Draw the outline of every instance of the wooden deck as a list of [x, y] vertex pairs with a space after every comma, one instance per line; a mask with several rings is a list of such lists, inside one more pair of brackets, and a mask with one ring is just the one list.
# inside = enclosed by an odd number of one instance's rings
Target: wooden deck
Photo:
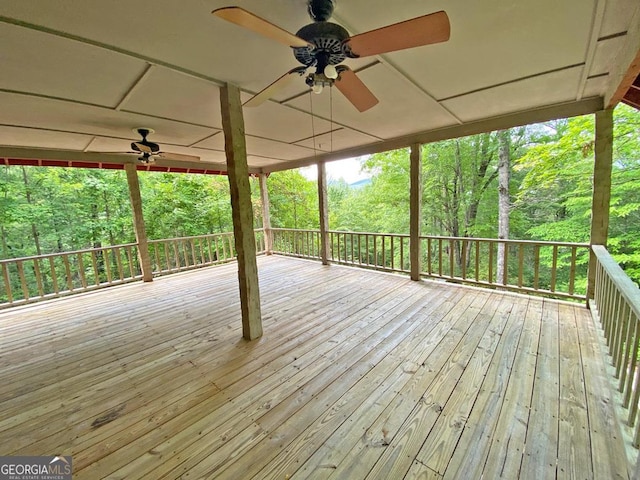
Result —
[[434, 282], [412, 282], [405, 277], [282, 257], [260, 257], [259, 262], [265, 336], [251, 343], [241, 339], [236, 264], [204, 269], [38, 304], [0, 312], [0, 455], [73, 455], [74, 479], [200, 478], [237, 479], [333, 478], [338, 479], [479, 479], [628, 478], [625, 447], [612, 411], [613, 402], [596, 329], [586, 308], [559, 302]]

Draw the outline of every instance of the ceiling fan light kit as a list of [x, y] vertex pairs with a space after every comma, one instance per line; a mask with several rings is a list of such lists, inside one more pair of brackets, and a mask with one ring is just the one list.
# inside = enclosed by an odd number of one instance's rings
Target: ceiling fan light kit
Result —
[[288, 83], [294, 74], [305, 75], [308, 68], [315, 67], [315, 71], [306, 75], [305, 82], [314, 93], [321, 93], [325, 87], [337, 86], [339, 91], [362, 113], [379, 103], [375, 96], [348, 66], [340, 64], [347, 59], [370, 56], [447, 41], [450, 34], [449, 18], [444, 11], [437, 12], [383, 27], [351, 37], [344, 27], [328, 21], [332, 16], [335, 5], [335, 0], [308, 0], [308, 12], [314, 22], [299, 29], [295, 35], [239, 7], [226, 7], [212, 11], [213, 15], [291, 47], [295, 58], [302, 66], [291, 70], [250, 99], [244, 106], [257, 106], [270, 98]]

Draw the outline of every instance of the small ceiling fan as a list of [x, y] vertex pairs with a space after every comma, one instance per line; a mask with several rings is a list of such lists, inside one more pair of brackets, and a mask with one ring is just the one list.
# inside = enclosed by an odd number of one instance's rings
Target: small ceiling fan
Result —
[[335, 85], [338, 89], [361, 113], [378, 104], [378, 99], [374, 95], [348, 66], [340, 64], [346, 59], [372, 56], [447, 41], [450, 35], [450, 26], [447, 14], [442, 11], [418, 17], [356, 35], [351, 37], [345, 28], [329, 21], [335, 6], [335, 0], [308, 0], [308, 11], [314, 22], [301, 28], [295, 35], [239, 7], [232, 6], [213, 10], [213, 15], [289, 46], [293, 48], [294, 57], [303, 65], [289, 71], [246, 102], [244, 106], [257, 106], [267, 100], [297, 76], [304, 76], [309, 68], [315, 67], [315, 71], [306, 75], [305, 82], [316, 93], [321, 93], [323, 87]]
[[165, 152], [160, 151], [160, 146], [156, 143], [152, 142], [147, 139], [147, 136], [156, 132], [152, 129], [148, 128], [137, 128], [133, 130], [138, 133], [142, 138], [140, 141], [131, 142], [132, 153], [140, 153], [138, 160], [143, 163], [153, 163], [156, 158], [162, 158], [167, 160], [190, 161], [200, 161], [200, 157], [196, 156]]

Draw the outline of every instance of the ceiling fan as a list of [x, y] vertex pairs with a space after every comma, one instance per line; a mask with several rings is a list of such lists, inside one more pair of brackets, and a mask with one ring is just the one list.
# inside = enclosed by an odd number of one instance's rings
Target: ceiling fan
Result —
[[362, 113], [377, 104], [378, 100], [374, 95], [348, 66], [340, 64], [347, 58], [356, 58], [377, 55], [447, 41], [450, 35], [450, 26], [447, 14], [443, 11], [422, 16], [352, 36], [342, 26], [328, 21], [332, 15], [335, 5], [335, 0], [308, 0], [308, 11], [314, 22], [301, 28], [295, 35], [239, 7], [233, 6], [213, 10], [213, 15], [289, 46], [293, 48], [294, 57], [303, 65], [289, 71], [246, 102], [244, 106], [257, 106], [267, 100], [297, 76], [304, 76], [309, 68], [315, 67], [315, 71], [305, 76], [305, 83], [316, 93], [321, 93], [323, 87], [335, 85], [342, 94]]
[[175, 153], [165, 152], [160, 151], [160, 146], [156, 143], [152, 142], [147, 139], [147, 136], [156, 132], [152, 129], [148, 128], [137, 128], [133, 131], [136, 132], [142, 137], [140, 141], [131, 142], [132, 153], [140, 153], [138, 160], [143, 163], [154, 163], [156, 157], [168, 160], [189, 161], [200, 161], [200, 157]]

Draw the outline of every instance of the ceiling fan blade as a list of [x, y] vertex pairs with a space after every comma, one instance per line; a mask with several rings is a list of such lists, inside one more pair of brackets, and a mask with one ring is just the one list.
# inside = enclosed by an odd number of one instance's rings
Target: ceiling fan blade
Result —
[[297, 75], [300, 76], [306, 71], [306, 67], [296, 67], [283, 75], [274, 82], [265, 88], [242, 105], [246, 107], [255, 107], [260, 105], [273, 96], [278, 91], [287, 86]]
[[212, 14], [218, 17], [262, 35], [289, 46], [294, 47], [301, 47], [312, 46], [308, 42], [285, 30], [263, 19], [240, 7], [226, 7], [218, 9], [212, 11]]
[[199, 162], [201, 157], [197, 156], [189, 155], [171, 152], [160, 152], [153, 156], [166, 160], [180, 161]]
[[450, 36], [450, 24], [447, 14], [443, 11], [434, 13], [412, 19], [353, 36], [347, 42], [354, 56], [363, 57], [380, 54], [447, 41]]
[[339, 91], [355, 106], [358, 111], [363, 112], [375, 106], [379, 101], [373, 94], [351, 69], [347, 69], [340, 72], [338, 79], [334, 82]]

